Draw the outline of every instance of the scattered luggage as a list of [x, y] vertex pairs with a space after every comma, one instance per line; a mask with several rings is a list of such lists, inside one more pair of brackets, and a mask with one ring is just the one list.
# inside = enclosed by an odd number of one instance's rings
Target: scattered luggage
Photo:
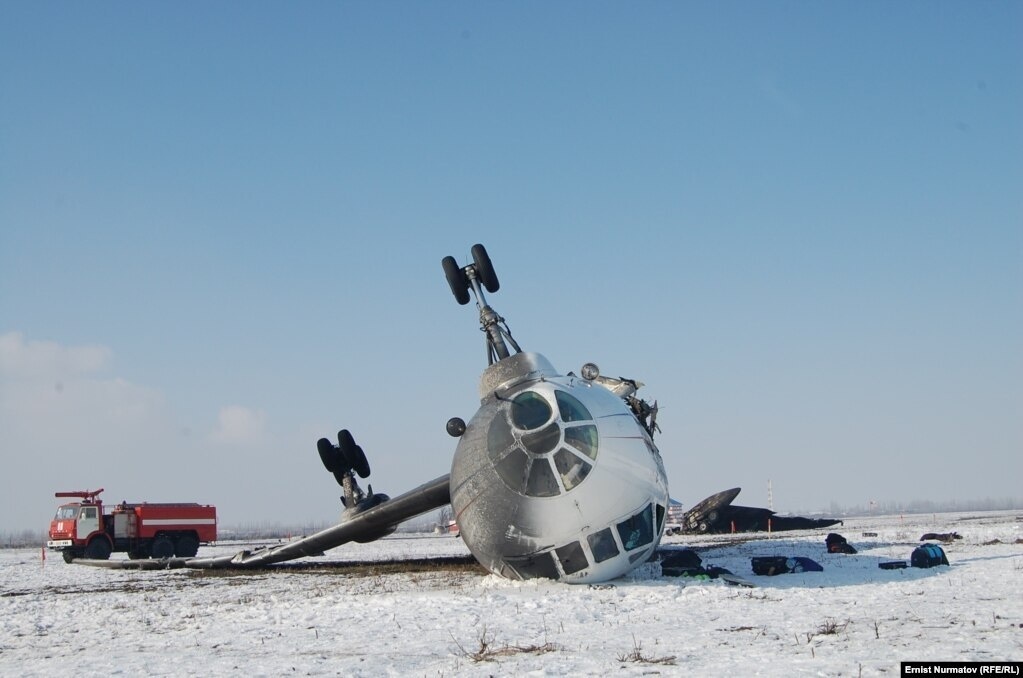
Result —
[[688, 573], [701, 569], [702, 563], [700, 556], [694, 551], [690, 549], [684, 549], [680, 550], [672, 550], [663, 552], [661, 560], [662, 576], [687, 576]]
[[943, 549], [938, 544], [924, 544], [914, 549], [911, 555], [910, 562], [913, 567], [928, 568], [943, 565], [949, 565], [949, 562]]
[[846, 538], [839, 534], [835, 533], [829, 533], [826, 538], [825, 542], [829, 553], [857, 554], [857, 550], [847, 542]]
[[950, 543], [955, 540], [960, 540], [963, 538], [956, 532], [951, 532], [949, 533], [927, 533], [921, 536], [920, 541], [927, 541], [931, 540], [938, 541], [945, 543]]
[[817, 571], [823, 571], [823, 566], [809, 558], [802, 557], [767, 556], [765, 557], [755, 557], [751, 558], [752, 569], [755, 574], [763, 576], [773, 576], [781, 574]]

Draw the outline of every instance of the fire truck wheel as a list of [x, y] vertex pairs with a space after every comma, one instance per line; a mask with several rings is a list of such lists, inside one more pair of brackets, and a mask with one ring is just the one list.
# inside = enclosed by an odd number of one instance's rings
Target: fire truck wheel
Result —
[[73, 562], [74, 558], [74, 553], [69, 549], [65, 549], [67, 550], [63, 550], [62, 555], [65, 562], [69, 564]]
[[160, 559], [169, 558], [174, 555], [174, 544], [172, 540], [165, 535], [160, 535], [153, 540], [151, 548], [151, 554], [153, 558]]
[[87, 558], [97, 560], [105, 560], [109, 559], [112, 550], [109, 542], [104, 538], [100, 537], [96, 537], [87, 545], [85, 554]]
[[186, 557], [190, 558], [196, 556], [199, 544], [196, 538], [191, 535], [183, 535], [178, 538], [175, 547], [175, 555], [179, 557]]

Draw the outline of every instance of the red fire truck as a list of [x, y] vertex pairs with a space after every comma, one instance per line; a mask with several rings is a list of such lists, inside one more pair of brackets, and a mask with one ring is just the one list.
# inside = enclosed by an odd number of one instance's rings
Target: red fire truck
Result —
[[75, 497], [81, 500], [61, 505], [50, 523], [48, 549], [62, 551], [64, 560], [70, 563], [74, 558], [109, 559], [111, 552], [126, 552], [131, 559], [147, 558], [194, 557], [200, 545], [214, 542], [217, 538], [216, 507], [194, 503], [133, 503], [121, 502], [107, 514], [98, 495], [103, 492], [102, 488], [95, 491], [56, 492], [55, 498]]

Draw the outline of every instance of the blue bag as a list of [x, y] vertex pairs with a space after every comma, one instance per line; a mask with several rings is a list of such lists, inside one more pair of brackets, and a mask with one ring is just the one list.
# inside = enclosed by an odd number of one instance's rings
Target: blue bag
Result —
[[927, 543], [918, 547], [912, 552], [910, 562], [913, 567], [928, 568], [940, 565], [950, 565], [942, 548], [939, 545]]

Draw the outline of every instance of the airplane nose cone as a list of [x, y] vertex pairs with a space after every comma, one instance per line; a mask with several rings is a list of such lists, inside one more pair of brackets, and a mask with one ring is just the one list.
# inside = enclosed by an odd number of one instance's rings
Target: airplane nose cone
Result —
[[603, 387], [567, 377], [532, 382], [499, 397], [488, 399], [467, 426], [456, 451], [451, 474], [451, 502], [463, 538], [475, 557], [492, 572], [515, 579], [543, 577], [571, 581], [600, 581], [617, 577], [646, 559], [660, 538], [667, 504], [667, 485], [655, 446], [622, 400]]

